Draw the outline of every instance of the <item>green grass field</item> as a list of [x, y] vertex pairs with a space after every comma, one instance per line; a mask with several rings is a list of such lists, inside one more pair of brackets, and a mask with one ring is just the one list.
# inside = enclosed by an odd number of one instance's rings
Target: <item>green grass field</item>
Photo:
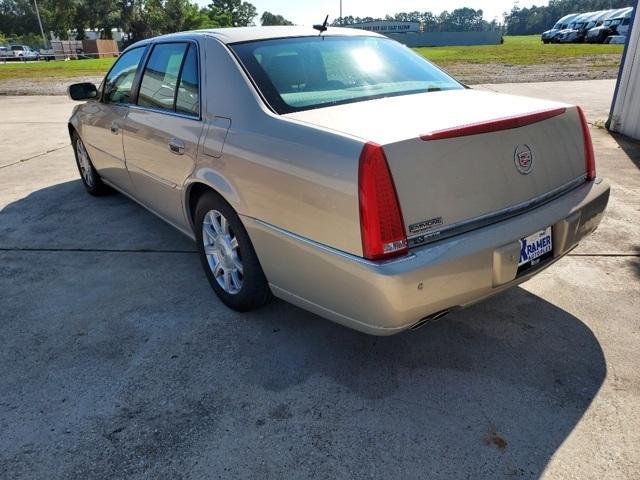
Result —
[[[516, 65], [561, 64], [584, 57], [594, 57], [603, 56], [602, 62], [594, 62], [598, 66], [611, 66], [618, 61], [609, 56], [615, 54], [620, 55], [623, 50], [623, 45], [573, 44], [542, 44], [539, 35], [506, 37], [503, 45], [415, 48], [419, 54], [436, 63], [443, 66], [459, 63]], [[25, 63], [11, 62], [0, 64], [0, 81], [7, 79], [34, 79], [50, 77], [59, 78], [66, 78], [103, 75], [113, 63], [113, 57], [104, 59]]]
[[8, 62], [5, 64], [0, 64], [0, 81], [7, 79], [35, 79], [47, 77], [63, 78], [67, 78], [87, 76], [103, 76], [116, 59], [114, 58], [103, 58], [99, 59], [80, 60], [40, 62]]
[[560, 65], [567, 60], [572, 60], [582, 57], [590, 57], [603, 55], [622, 54], [623, 45], [577, 44], [542, 44], [539, 34], [529, 36], [506, 36], [503, 44], [497, 45], [415, 48], [418, 53], [437, 64], [444, 66], [456, 63], [493, 64], [530, 65], [556, 63]]

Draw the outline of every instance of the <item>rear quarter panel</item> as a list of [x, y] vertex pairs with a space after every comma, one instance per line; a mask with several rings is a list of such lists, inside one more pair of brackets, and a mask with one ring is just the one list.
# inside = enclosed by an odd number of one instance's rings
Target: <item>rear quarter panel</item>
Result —
[[297, 121], [283, 118], [271, 112], [265, 107], [233, 56], [226, 47], [213, 38], [207, 38], [203, 74], [206, 109], [204, 120], [210, 125], [216, 117], [230, 118], [230, 127], [226, 135], [222, 155], [218, 158], [207, 155], [200, 149], [195, 170], [189, 181], [207, 184], [219, 192], [241, 216], [254, 218], [312, 240], [340, 250], [358, 255], [362, 254], [357, 185], [358, 161], [363, 142], [359, 139], [325, 129], [314, 128]]

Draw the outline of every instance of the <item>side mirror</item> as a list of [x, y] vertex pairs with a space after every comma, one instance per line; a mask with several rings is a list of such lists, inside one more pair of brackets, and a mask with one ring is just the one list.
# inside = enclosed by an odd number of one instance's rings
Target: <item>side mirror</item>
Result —
[[68, 96], [73, 100], [86, 100], [96, 98], [98, 94], [97, 87], [92, 83], [81, 83], [73, 84], [68, 87]]

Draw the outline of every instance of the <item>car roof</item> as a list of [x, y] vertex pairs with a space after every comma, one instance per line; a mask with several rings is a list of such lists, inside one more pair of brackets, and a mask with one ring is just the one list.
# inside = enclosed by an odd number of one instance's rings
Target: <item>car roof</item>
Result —
[[562, 23], [572, 20], [576, 17], [580, 15], [579, 13], [571, 13], [573, 14], [569, 14], [559, 19], [556, 23]]
[[[137, 46], [150, 42], [161, 40], [165, 41], [170, 39], [188, 36], [199, 36], [201, 35], [214, 37], [223, 43], [230, 44], [244, 42], [283, 38], [313, 36], [317, 36], [321, 33], [309, 26], [266, 26], [264, 27], [236, 27], [196, 30], [165, 35], [142, 41], [135, 44]], [[321, 34], [324, 36], [360, 36], [383, 37], [374, 32], [358, 29], [338, 27], [328, 27], [327, 31]]]

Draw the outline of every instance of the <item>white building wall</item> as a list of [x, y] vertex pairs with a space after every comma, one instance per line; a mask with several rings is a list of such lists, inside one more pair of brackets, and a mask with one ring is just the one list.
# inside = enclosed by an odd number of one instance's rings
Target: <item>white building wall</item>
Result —
[[609, 128], [613, 131], [621, 133], [635, 139], [640, 139], [640, 14], [636, 13], [634, 22], [632, 27], [621, 76], [619, 82], [617, 95], [612, 110]]

